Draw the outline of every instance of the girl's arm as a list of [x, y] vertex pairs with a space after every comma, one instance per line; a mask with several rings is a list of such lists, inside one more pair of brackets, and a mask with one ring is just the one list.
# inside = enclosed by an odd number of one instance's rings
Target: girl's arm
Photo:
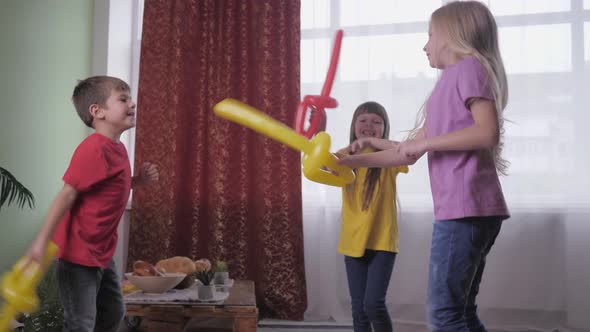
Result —
[[394, 148], [398, 146], [399, 142], [390, 140], [371, 137], [364, 138], [358, 139], [351, 144], [348, 148], [349, 152], [355, 154], [369, 147], [378, 150], [386, 150]]
[[415, 137], [412, 138], [413, 140], [424, 139], [426, 138], [425, 133], [425, 128], [424, 126], [420, 128], [416, 134]]
[[498, 144], [499, 136], [499, 129], [496, 110], [492, 101], [480, 98], [474, 98], [470, 104], [470, 110], [474, 119], [474, 124], [466, 128], [462, 129], [443, 135], [435, 137], [412, 140], [401, 143], [400, 148], [400, 152], [409, 156], [415, 156], [434, 151], [459, 151], [474, 150], [494, 147]]
[[[371, 143], [371, 147], [383, 150], [378, 152], [363, 154], [340, 156], [339, 163], [353, 167], [392, 167], [409, 165], [413, 165], [424, 153], [414, 156], [409, 156], [400, 152], [400, 148], [404, 142], [400, 143], [395, 141], [391, 141], [384, 139], [368, 138], [355, 141], [349, 148], [351, 150], [355, 143], [364, 140], [366, 140]], [[423, 126], [418, 131], [414, 139], [411, 140], [421, 140], [425, 139], [425, 130]], [[360, 142], [358, 151], [360, 151], [364, 148]]]
[[387, 150], [392, 149], [398, 146], [400, 142], [386, 139], [372, 138], [371, 137], [370, 142], [371, 147], [377, 150]]
[[417, 158], [412, 158], [398, 152], [397, 148], [390, 149], [377, 152], [353, 155], [347, 155], [338, 160], [339, 164], [347, 165], [353, 167], [379, 167], [381, 168], [415, 164]]

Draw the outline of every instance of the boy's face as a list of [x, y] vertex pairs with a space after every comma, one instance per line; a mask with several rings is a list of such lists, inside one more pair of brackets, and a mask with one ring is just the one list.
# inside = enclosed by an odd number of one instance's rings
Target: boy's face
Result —
[[132, 99], [129, 91], [125, 91], [111, 90], [111, 93], [106, 102], [106, 107], [100, 110], [102, 115], [102, 119], [104, 123], [116, 130], [121, 132], [135, 126], [135, 110], [136, 106]]

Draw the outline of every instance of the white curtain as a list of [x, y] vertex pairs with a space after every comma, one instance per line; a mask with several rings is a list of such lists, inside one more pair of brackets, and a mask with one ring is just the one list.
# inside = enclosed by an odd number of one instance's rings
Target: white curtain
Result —
[[[509, 78], [510, 99], [505, 115], [511, 122], [506, 124], [505, 157], [512, 163], [509, 176], [500, 179], [513, 217], [506, 221], [489, 257], [479, 296], [480, 314], [488, 326], [508, 331], [570, 331], [590, 330], [590, 259], [586, 257], [590, 232], [590, 155], [586, 146], [590, 140], [588, 96], [590, 92], [590, 0], [485, 0], [498, 21], [501, 50]], [[358, 104], [371, 99], [383, 104], [389, 112], [393, 139], [401, 139], [413, 125], [416, 114], [435, 83], [438, 73], [429, 67], [422, 48], [426, 41], [429, 14], [445, 2], [438, 0], [403, 1], [399, 0], [302, 0], [301, 83], [302, 96], [320, 94], [326, 73], [336, 29], [345, 29], [338, 71], [331, 95], [339, 101], [339, 108], [327, 110], [328, 118], [327, 131], [332, 137], [333, 150], [347, 145], [352, 113]], [[308, 298], [307, 321], [351, 321], [349, 298], [343, 259], [336, 251], [340, 225], [341, 193], [339, 189], [303, 181], [303, 210]], [[401, 203], [400, 228], [400, 252], [396, 261], [388, 295], [389, 306], [396, 321], [424, 324], [428, 265], [433, 216], [426, 161], [422, 160], [406, 174], [399, 175], [398, 188]]]

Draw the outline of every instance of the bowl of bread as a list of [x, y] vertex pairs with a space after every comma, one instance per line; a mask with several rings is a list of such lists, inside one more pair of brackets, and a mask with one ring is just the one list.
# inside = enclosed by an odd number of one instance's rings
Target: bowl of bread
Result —
[[155, 266], [158, 269], [167, 273], [181, 273], [186, 275], [184, 279], [177, 285], [173, 288], [179, 289], [183, 289], [191, 287], [195, 283], [196, 277], [196, 267], [195, 263], [190, 258], [182, 256], [175, 256], [175, 257], [164, 259], [157, 262]]
[[126, 273], [125, 275], [129, 282], [138, 288], [148, 293], [163, 293], [169, 291], [183, 281], [187, 275], [186, 273], [170, 272], [163, 270], [149, 263], [140, 260], [133, 263], [133, 272]]

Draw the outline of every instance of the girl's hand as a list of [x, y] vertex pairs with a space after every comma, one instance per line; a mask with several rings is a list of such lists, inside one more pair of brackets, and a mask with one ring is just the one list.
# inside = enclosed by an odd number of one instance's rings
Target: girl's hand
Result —
[[373, 138], [371, 137], [365, 137], [355, 140], [349, 147], [349, 149], [352, 154], [356, 154], [367, 148], [373, 147]]
[[338, 152], [333, 153], [333, 154], [337, 159], [341, 159], [346, 157], [347, 155], [348, 157], [348, 153], [346, 153], [338, 151]]
[[156, 165], [148, 162], [146, 162], [141, 165], [138, 173], [140, 173], [136, 176], [136, 180], [137, 184], [142, 185], [152, 182], [158, 181], [159, 177], [159, 173]]
[[427, 139], [416, 139], [404, 141], [399, 144], [397, 148], [399, 153], [404, 156], [414, 159], [418, 159], [428, 151], [428, 143]]
[[337, 159], [337, 164], [351, 166], [351, 164], [349, 164], [353, 161], [354, 157], [353, 159], [354, 156], [345, 154], [337, 154], [338, 160]]

